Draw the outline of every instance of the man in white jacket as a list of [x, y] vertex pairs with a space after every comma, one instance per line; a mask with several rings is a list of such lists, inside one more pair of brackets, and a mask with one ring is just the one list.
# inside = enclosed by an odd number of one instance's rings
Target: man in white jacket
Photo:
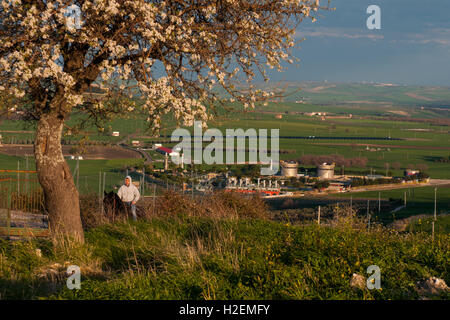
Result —
[[122, 185], [118, 191], [118, 195], [123, 202], [129, 207], [131, 207], [131, 212], [133, 216], [133, 220], [137, 221], [136, 210], [136, 202], [139, 200], [140, 196], [139, 190], [132, 184], [132, 180], [130, 176], [126, 176], [124, 185]]

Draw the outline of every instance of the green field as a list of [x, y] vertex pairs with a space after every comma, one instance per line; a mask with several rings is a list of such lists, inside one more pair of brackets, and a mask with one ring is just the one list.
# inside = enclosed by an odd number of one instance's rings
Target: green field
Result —
[[[385, 175], [387, 163], [393, 176], [401, 176], [406, 167], [425, 166], [428, 174], [433, 178], [450, 179], [450, 163], [436, 162], [437, 158], [450, 156], [450, 143], [449, 126], [435, 121], [449, 119], [448, 108], [450, 97], [448, 88], [432, 87], [408, 87], [400, 86], [388, 87], [372, 84], [360, 84], [288, 83], [287, 92], [291, 93], [300, 87], [302, 90], [286, 97], [284, 102], [271, 102], [267, 107], [257, 106], [255, 110], [244, 111], [238, 105], [226, 106], [234, 109], [228, 112], [223, 108], [218, 108], [216, 118], [208, 123], [210, 128], [219, 128], [224, 134], [226, 129], [247, 128], [262, 129], [280, 129], [280, 136], [363, 137], [386, 137], [399, 138], [405, 140], [344, 140], [280, 139], [280, 149], [288, 152], [279, 154], [282, 160], [298, 159], [304, 155], [326, 155], [339, 154], [347, 158], [364, 157], [369, 159], [365, 168], [345, 167], [345, 173], [362, 171]], [[169, 115], [164, 118], [161, 134], [164, 138], [151, 136], [146, 129], [145, 115], [137, 113], [125, 119], [118, 118], [106, 123], [107, 133], [101, 133], [90, 123], [83, 129], [90, 141], [114, 144], [123, 140], [138, 139], [149, 144], [156, 140], [166, 140], [176, 126], [175, 120]], [[96, 186], [99, 172], [107, 172], [107, 186], [111, 187], [118, 178], [113, 171], [126, 165], [127, 160], [112, 162], [101, 160], [85, 160], [81, 162], [79, 185], [87, 190], [86, 186]], [[4, 132], [10, 131], [33, 130], [33, 127], [20, 121], [0, 120], [0, 130], [4, 141], [32, 142], [33, 133]], [[21, 169], [27, 166], [24, 158], [4, 155], [0, 153], [0, 169], [17, 169], [17, 160]], [[353, 118], [342, 118], [338, 119], [314, 117], [300, 114], [300, 112], [319, 111], [341, 116], [352, 114]], [[75, 114], [67, 122], [72, 126], [81, 117]], [[81, 136], [64, 136], [66, 142], [79, 140]], [[374, 102], [386, 101], [386, 105], [354, 102], [367, 100]], [[110, 131], [120, 131], [120, 137], [111, 137]], [[389, 113], [388, 110], [405, 112], [403, 116]], [[33, 168], [33, 159], [29, 158], [29, 169]], [[302, 97], [306, 103], [294, 103]], [[276, 119], [275, 114], [282, 114], [282, 119]], [[395, 116], [400, 119], [389, 119], [388, 116]], [[166, 146], [172, 146], [176, 143], [165, 143]], [[72, 169], [75, 163], [68, 161]], [[368, 146], [376, 151], [366, 150]], [[161, 163], [157, 163], [156, 167], [161, 167]], [[337, 166], [337, 173], [342, 169]], [[411, 117], [419, 120], [411, 121]]]
[[[434, 211], [434, 186], [380, 191], [381, 199], [401, 207], [406, 192], [407, 206], [395, 213], [377, 212], [378, 191], [335, 194], [338, 199], [369, 199], [373, 221], [388, 224], [395, 221], [411, 221], [404, 232], [394, 232], [376, 224], [368, 230], [366, 223], [354, 217], [347, 221], [338, 221], [334, 227], [313, 224], [293, 225], [250, 216], [257, 203], [243, 198], [237, 203], [224, 197], [206, 205], [199, 199], [170, 194], [157, 200], [166, 201], [157, 206], [162, 212], [155, 214], [154, 209], [148, 219], [136, 222], [110, 223], [88, 227], [85, 244], [59, 243], [43, 240], [9, 242], [0, 239], [0, 299], [384, 299], [420, 299], [414, 288], [417, 282], [432, 277], [442, 278], [449, 283], [450, 186], [438, 186], [435, 237], [431, 237], [431, 216]], [[366, 167], [345, 167], [345, 173], [368, 172], [385, 175], [387, 162], [392, 176], [402, 176], [406, 167], [426, 166], [425, 172], [435, 179], [450, 179], [450, 162], [435, 161], [450, 156], [449, 122], [450, 114], [450, 89], [437, 87], [383, 86], [371, 84], [288, 83], [286, 88], [291, 94], [285, 100], [244, 112], [238, 105], [230, 113], [219, 107], [217, 117], [208, 123], [210, 128], [227, 129], [280, 129], [280, 136], [318, 136], [330, 139], [280, 139], [281, 160], [298, 159], [304, 155], [342, 155], [346, 158], [367, 157]], [[127, 168], [143, 165], [143, 159], [79, 160], [79, 175], [74, 176], [83, 200], [97, 194], [104, 187], [107, 192], [122, 184]], [[90, 141], [105, 144], [115, 144], [121, 141], [140, 140], [148, 145], [166, 140], [176, 126], [176, 121], [169, 115], [164, 118], [161, 136], [152, 136], [146, 129], [145, 115], [137, 113], [126, 119], [115, 119], [106, 123], [107, 133], [101, 133], [90, 123], [83, 130]], [[30, 143], [33, 139], [33, 128], [20, 121], [0, 119], [0, 132], [4, 143]], [[354, 272], [365, 276], [368, 265], [378, 265], [382, 273], [382, 290], [353, 290], [349, 284]], [[28, 158], [0, 153], [0, 169], [35, 169], [33, 157]], [[65, 286], [65, 264], [75, 264], [81, 267], [83, 274], [82, 290], [69, 291]], [[343, 118], [322, 118], [301, 113], [314, 111], [326, 112]], [[388, 137], [404, 140], [331, 139], [335, 137]], [[64, 136], [65, 143], [76, 142], [82, 135]], [[422, 220], [402, 220], [417, 215], [428, 215]], [[75, 174], [76, 160], [68, 160], [71, 171]], [[67, 124], [74, 124], [79, 117], [73, 114]], [[209, 170], [211, 166], [199, 165], [196, 170]], [[120, 131], [120, 137], [111, 137], [110, 131]], [[161, 160], [162, 156], [152, 152], [152, 158]], [[439, 298], [448, 299], [448, 294], [442, 294]], [[218, 211], [225, 216], [213, 217]], [[161, 162], [157, 162], [154, 167], [161, 168]], [[163, 143], [170, 147], [176, 143]], [[153, 194], [149, 187], [146, 194]]]
[[[432, 234], [432, 223], [434, 219], [435, 218], [427, 218], [425, 219], [419, 219], [416, 221], [411, 223], [407, 228], [408, 231], [421, 232], [425, 232], [429, 234]], [[441, 217], [437, 217], [436, 221], [435, 222], [435, 233], [444, 233], [448, 235], [450, 234], [450, 216], [443, 216]]]
[[[345, 105], [357, 108], [365, 109], [364, 106], [378, 106], [378, 112], [391, 106], [401, 107], [408, 107], [411, 114], [418, 117], [435, 117], [437, 112], [432, 108], [439, 107], [450, 107], [450, 93], [447, 87], [430, 87], [398, 85], [392, 85], [353, 83], [301, 82], [303, 83], [287, 82], [287, 83], [262, 85], [263, 87], [274, 88], [283, 88], [288, 94], [284, 101], [294, 102], [300, 100], [308, 103], [332, 105]], [[421, 109], [422, 105], [426, 108]]]

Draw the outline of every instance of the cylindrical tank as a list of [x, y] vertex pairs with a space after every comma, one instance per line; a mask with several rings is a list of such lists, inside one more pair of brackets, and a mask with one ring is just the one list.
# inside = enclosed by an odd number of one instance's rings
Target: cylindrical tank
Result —
[[283, 162], [281, 163], [282, 171], [282, 176], [287, 177], [297, 177], [298, 169], [298, 163], [296, 162]]
[[333, 179], [334, 177], [334, 171], [335, 165], [334, 163], [330, 164], [326, 163], [322, 163], [324, 164], [319, 165], [317, 169], [317, 175], [319, 179]]

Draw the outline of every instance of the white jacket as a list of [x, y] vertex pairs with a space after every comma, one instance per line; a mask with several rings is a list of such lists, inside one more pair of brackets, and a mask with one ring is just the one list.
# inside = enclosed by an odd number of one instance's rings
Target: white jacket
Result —
[[125, 177], [130, 180], [130, 184], [129, 186], [123, 185], [119, 188], [118, 192], [118, 196], [120, 197], [122, 201], [127, 202], [132, 202], [132, 201], [136, 202], [139, 200], [140, 196], [139, 190], [132, 184], [132, 180], [130, 176]]

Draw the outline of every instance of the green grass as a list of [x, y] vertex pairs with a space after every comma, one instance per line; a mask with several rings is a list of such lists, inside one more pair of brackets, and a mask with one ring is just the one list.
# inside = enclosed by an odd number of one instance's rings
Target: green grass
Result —
[[[48, 242], [12, 242], [0, 241], [0, 296], [5, 299], [235, 299], [417, 299], [418, 295], [413, 289], [416, 282], [432, 276], [439, 277], [450, 283], [449, 266], [449, 243], [447, 235], [437, 235], [433, 243], [426, 233], [400, 235], [382, 230], [367, 232], [362, 229], [353, 229], [343, 224], [339, 227], [293, 226], [263, 220], [195, 218], [183, 215], [175, 217], [162, 217], [135, 223], [123, 223], [98, 227], [86, 233], [86, 245], [62, 244], [55, 246]], [[378, 265], [381, 270], [381, 290], [353, 290], [348, 284], [354, 272], [366, 276], [366, 268], [371, 265]], [[65, 288], [64, 263], [80, 265], [82, 274], [81, 289], [72, 291]], [[41, 248], [43, 255], [40, 259], [35, 253], [35, 248]], [[59, 262], [61, 266], [51, 267], [55, 262]], [[440, 297], [448, 299], [448, 294]]]
[[[103, 176], [105, 173], [105, 191], [111, 191], [115, 185], [116, 186], [123, 184], [123, 180], [126, 174], [126, 167], [132, 167], [142, 165], [145, 161], [142, 159], [103, 159], [99, 160], [83, 160], [79, 161], [79, 178], [78, 180], [75, 174], [73, 182], [78, 183], [79, 190], [81, 194], [98, 193], [100, 183], [103, 188]], [[23, 171], [26, 167], [26, 161], [24, 157], [9, 156], [0, 154], [0, 169], [6, 169], [17, 170], [17, 164], [19, 161], [19, 168]], [[67, 160], [69, 166], [72, 173], [74, 175], [77, 160]], [[35, 170], [34, 158], [29, 157], [29, 170]], [[12, 176], [15, 180], [18, 174], [12, 173], [0, 173], [3, 176]], [[25, 174], [21, 173], [19, 176], [20, 179], [25, 179]]]
[[[103, 177], [105, 174], [105, 191], [111, 191], [114, 186], [119, 186], [123, 184], [123, 181], [126, 174], [126, 167], [132, 167], [142, 165], [145, 161], [142, 159], [102, 159], [100, 160], [85, 160], [79, 161], [79, 168], [80, 176], [78, 180], [78, 186], [80, 193], [84, 194], [93, 192], [98, 193], [99, 187], [99, 180], [103, 187]], [[76, 166], [76, 160], [67, 160], [73, 174]], [[75, 177], [75, 183], [77, 183], [77, 178]]]
[[[431, 217], [432, 218], [418, 219], [410, 224], [406, 229], [416, 232], [425, 232], [431, 235], [432, 231], [432, 221], [435, 219]], [[435, 233], [441, 233], [449, 235], [450, 233], [450, 216], [438, 216], [435, 222]]]
[[[407, 198], [407, 207], [395, 213], [384, 213], [378, 214], [375, 210], [374, 216], [385, 222], [389, 222], [398, 219], [406, 218], [410, 216], [423, 214], [430, 215], [434, 213], [434, 187], [419, 187], [415, 188], [406, 188], [380, 191], [381, 199], [387, 199], [391, 198], [399, 200], [399, 206], [403, 205], [405, 191]], [[450, 186], [443, 186], [437, 188], [437, 214], [450, 213]], [[337, 197], [348, 198], [353, 197], [353, 199], [359, 198], [368, 199], [373, 199], [372, 204], [374, 209], [377, 205], [379, 191], [369, 191], [365, 192], [345, 193], [336, 195]]]

